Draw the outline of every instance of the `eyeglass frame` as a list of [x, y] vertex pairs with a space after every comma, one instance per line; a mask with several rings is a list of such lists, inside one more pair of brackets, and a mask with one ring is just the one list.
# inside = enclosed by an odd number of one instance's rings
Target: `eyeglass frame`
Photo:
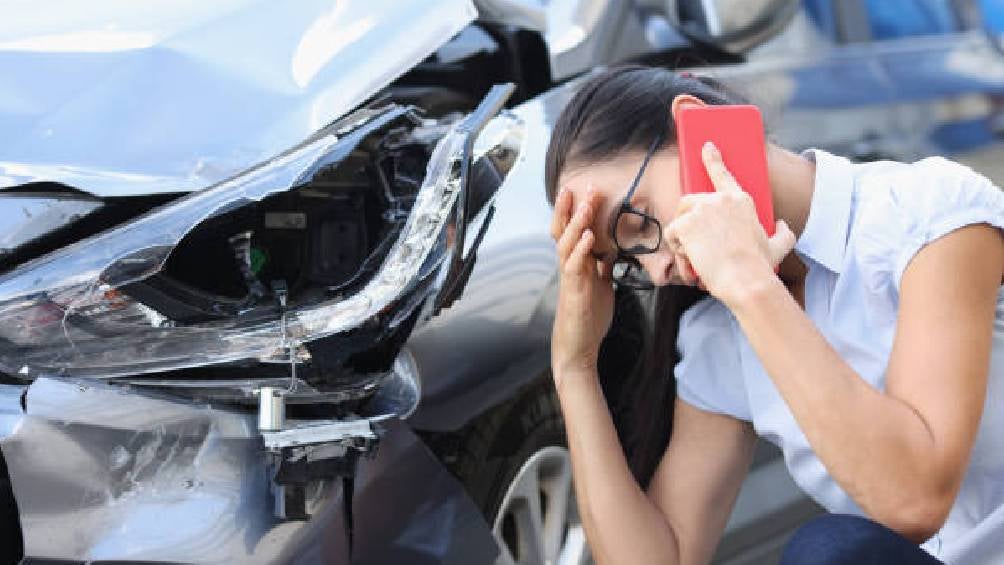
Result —
[[[626, 262], [631, 267], [641, 269], [641, 266], [634, 256], [655, 253], [661, 245], [663, 237], [661, 222], [653, 216], [630, 205], [630, 201], [637, 188], [652, 157], [664, 139], [664, 134], [660, 133], [653, 141], [648, 149], [641, 165], [618, 209], [612, 218], [610, 225], [610, 235], [616, 249], [616, 256], [613, 263]], [[630, 213], [640, 216], [646, 221], [652, 221], [657, 228], [658, 238], [654, 247], [649, 247], [637, 245], [629, 249], [624, 249], [617, 239], [616, 229], [623, 213]], [[654, 288], [652, 282], [634, 285], [628, 284], [634, 288], [644, 290]], [[630, 261], [623, 261], [629, 258], [634, 259]], [[624, 281], [619, 281], [622, 285]]]

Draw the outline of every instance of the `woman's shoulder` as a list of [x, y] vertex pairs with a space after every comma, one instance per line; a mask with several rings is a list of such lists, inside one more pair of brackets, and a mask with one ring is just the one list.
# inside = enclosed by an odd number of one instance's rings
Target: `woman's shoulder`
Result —
[[992, 206], [1004, 204], [1004, 194], [986, 177], [964, 164], [938, 156], [932, 156], [910, 163], [884, 161], [856, 164], [857, 196], [860, 205], [890, 207], [892, 211], [909, 214], [913, 211], [935, 208], [947, 211], [954, 207], [967, 206], [976, 203]]
[[1004, 222], [1004, 193], [986, 177], [963, 164], [941, 157], [930, 157], [911, 163], [885, 161], [857, 165], [854, 207], [850, 237], [855, 243], [854, 250], [865, 267], [889, 274], [891, 283], [898, 287], [905, 265], [923, 246], [963, 226], [976, 223], [987, 223], [1001, 227]]

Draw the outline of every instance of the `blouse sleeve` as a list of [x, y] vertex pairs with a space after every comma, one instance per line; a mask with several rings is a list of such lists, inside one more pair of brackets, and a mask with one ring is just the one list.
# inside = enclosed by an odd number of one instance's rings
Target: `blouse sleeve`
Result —
[[860, 180], [858, 217], [854, 223], [858, 234], [856, 254], [861, 263], [865, 283], [873, 290], [898, 295], [903, 274], [910, 262], [924, 246], [955, 230], [968, 225], [984, 223], [1004, 229], [1004, 193], [985, 177], [965, 166], [939, 157], [932, 157], [910, 164], [892, 164], [883, 168], [876, 174], [867, 174]]
[[751, 418], [740, 361], [739, 345], [737, 341], [737, 326], [727, 308], [715, 299], [707, 298], [687, 310], [681, 318], [677, 344], [681, 357], [674, 371], [677, 382], [677, 394], [682, 400], [695, 407], [705, 411], [727, 415], [747, 421]]
[[904, 230], [904, 240], [893, 265], [893, 279], [896, 289], [900, 288], [903, 273], [912, 259], [924, 246], [953, 231], [968, 225], [985, 223], [1004, 230], [1004, 193], [988, 179], [965, 166], [939, 157], [932, 157], [915, 163], [912, 178], [913, 182], [891, 185], [892, 200], [896, 203], [902, 218]]

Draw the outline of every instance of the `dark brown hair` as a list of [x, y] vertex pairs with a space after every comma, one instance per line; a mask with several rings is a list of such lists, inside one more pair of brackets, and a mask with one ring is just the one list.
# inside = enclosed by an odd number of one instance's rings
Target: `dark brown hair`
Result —
[[548, 201], [553, 205], [559, 176], [567, 167], [613, 159], [625, 153], [644, 152], [660, 133], [665, 133], [660, 148], [676, 143], [676, 130], [670, 115], [670, 106], [676, 95], [689, 94], [710, 105], [745, 104], [746, 100], [714, 78], [686, 73], [680, 74], [663, 68], [634, 65], [623, 65], [598, 73], [584, 83], [561, 112], [552, 131], [545, 162], [545, 184]]
[[[558, 178], [566, 168], [613, 159], [625, 153], [644, 152], [660, 133], [664, 134], [661, 147], [676, 144], [676, 129], [670, 114], [671, 103], [677, 95], [688, 94], [714, 105], [747, 103], [745, 99], [710, 77], [682, 74], [661, 68], [631, 65], [612, 68], [598, 73], [586, 80], [559, 116], [553, 129], [545, 161], [545, 182], [548, 201], [553, 205], [556, 196]], [[614, 324], [601, 349], [600, 379], [628, 463], [635, 478], [646, 488], [669, 442], [675, 396], [674, 368], [679, 359], [676, 342], [681, 313], [707, 294], [692, 288], [667, 286], [657, 290], [651, 324], [639, 306], [639, 298], [619, 288]]]

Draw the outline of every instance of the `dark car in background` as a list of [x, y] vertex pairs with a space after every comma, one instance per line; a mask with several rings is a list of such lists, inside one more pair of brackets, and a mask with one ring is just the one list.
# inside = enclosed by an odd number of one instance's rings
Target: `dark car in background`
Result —
[[[862, 160], [947, 154], [998, 178], [999, 93], [1004, 92], [1004, 60], [975, 3], [915, 2], [916, 17], [889, 16], [888, 3], [858, 1], [490, 0], [396, 1], [152, 3], [107, 1], [8, 11], [0, 21], [0, 426], [0, 445], [7, 470], [2, 501], [6, 559], [30, 562], [397, 563], [586, 563], [589, 559], [571, 488], [571, 468], [549, 372], [549, 339], [556, 293], [556, 265], [543, 186], [543, 158], [551, 125], [586, 73], [601, 65], [635, 60], [719, 76], [763, 107], [772, 137], [789, 148], [819, 147]], [[762, 562], [797, 523], [819, 510], [789, 480], [779, 451], [762, 445], [717, 557], [720, 562]], [[622, 291], [603, 366], [626, 368], [634, 362], [645, 327], [644, 296]]]

